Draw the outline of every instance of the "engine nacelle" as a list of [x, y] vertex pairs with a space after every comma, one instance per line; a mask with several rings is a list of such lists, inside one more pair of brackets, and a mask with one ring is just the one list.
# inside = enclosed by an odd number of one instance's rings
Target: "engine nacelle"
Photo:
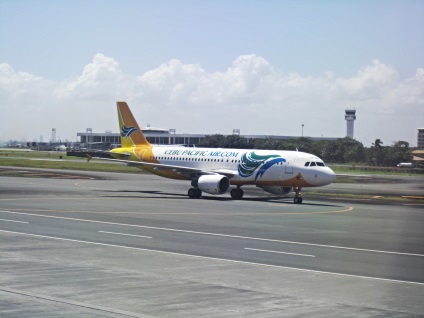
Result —
[[293, 190], [292, 189], [291, 187], [275, 186], [262, 186], [261, 188], [265, 191], [272, 194], [279, 195], [284, 195], [289, 193]]
[[226, 176], [220, 175], [201, 175], [197, 181], [197, 185], [200, 190], [210, 194], [224, 194], [228, 189], [230, 184], [229, 180]]

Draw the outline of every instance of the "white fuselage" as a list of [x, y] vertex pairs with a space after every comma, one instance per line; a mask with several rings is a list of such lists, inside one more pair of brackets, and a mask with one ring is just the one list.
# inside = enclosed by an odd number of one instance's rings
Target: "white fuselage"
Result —
[[226, 174], [234, 174], [230, 179], [230, 183], [234, 185], [245, 185], [250, 184], [260, 186], [270, 186], [305, 187], [322, 186], [334, 182], [336, 176], [332, 170], [324, 164], [322, 160], [314, 155], [302, 152], [294, 151], [290, 151], [239, 149], [203, 148], [171, 147], [153, 147], [152, 151], [153, 155], [153, 159], [161, 164], [168, 165], [194, 168]]
[[137, 166], [160, 176], [182, 180], [190, 180], [192, 188], [188, 190], [188, 198], [200, 198], [203, 192], [210, 194], [223, 194], [227, 192], [232, 184], [237, 186], [229, 191], [232, 199], [241, 199], [243, 195], [242, 185], [255, 185], [272, 194], [281, 195], [294, 191], [294, 203], [299, 204], [303, 202], [299, 191], [304, 187], [310, 187], [326, 185], [336, 180], [334, 172], [324, 164], [322, 160], [311, 154], [295, 151], [206, 148], [191, 148], [179, 146], [154, 146], [150, 144], [143, 134], [125, 101], [117, 101], [118, 116], [121, 138], [121, 147], [114, 149], [109, 153], [116, 161]]

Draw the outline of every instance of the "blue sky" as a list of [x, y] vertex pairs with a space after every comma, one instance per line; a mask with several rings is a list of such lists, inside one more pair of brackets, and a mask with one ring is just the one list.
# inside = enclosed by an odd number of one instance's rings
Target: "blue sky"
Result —
[[231, 133], [233, 128], [240, 128], [242, 134], [300, 135], [302, 122], [305, 126], [305, 135], [340, 137], [345, 136], [344, 108], [356, 108], [355, 138], [368, 146], [378, 137], [387, 145], [396, 140], [405, 140], [416, 145], [416, 129], [424, 126], [424, 1], [188, 1], [0, 1], [0, 106], [4, 115], [0, 117], [0, 141], [15, 138], [39, 139], [40, 134], [47, 140], [54, 126], [62, 139], [75, 140], [77, 132], [91, 126], [94, 131], [117, 130], [114, 105], [116, 100], [127, 100], [142, 125], [176, 128], [177, 132], [204, 133]]

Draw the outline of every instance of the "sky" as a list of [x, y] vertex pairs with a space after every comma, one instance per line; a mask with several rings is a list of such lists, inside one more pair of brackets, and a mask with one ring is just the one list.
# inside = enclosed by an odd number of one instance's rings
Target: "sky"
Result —
[[302, 136], [314, 137], [342, 137], [346, 136], [345, 108], [357, 109], [354, 137], [368, 147], [378, 138], [387, 146], [398, 140], [408, 141], [412, 147], [417, 143], [417, 128], [424, 128], [424, 0], [358, 0], [352, 1], [296, 0], [229, 0], [202, 1], [84, 0], [63, 1], [43, 0], [0, 0], [0, 141], [16, 140], [49, 141], [53, 127], [59, 140], [77, 141], [76, 134], [90, 128], [95, 132], [118, 131], [116, 100], [126, 100], [140, 125], [171, 129], [179, 133], [231, 134], [234, 129], [240, 129], [242, 135], [277, 135]]

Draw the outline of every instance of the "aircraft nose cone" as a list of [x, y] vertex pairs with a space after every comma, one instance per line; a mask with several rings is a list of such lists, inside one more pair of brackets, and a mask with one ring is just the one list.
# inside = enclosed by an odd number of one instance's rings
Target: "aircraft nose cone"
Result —
[[319, 181], [322, 185], [326, 185], [332, 183], [336, 180], [336, 176], [334, 172], [329, 168], [327, 166], [324, 172], [323, 170], [319, 177]]
[[328, 175], [328, 179], [329, 183], [331, 183], [335, 182], [336, 178], [336, 174], [334, 173], [332, 169], [328, 168], [329, 170]]

